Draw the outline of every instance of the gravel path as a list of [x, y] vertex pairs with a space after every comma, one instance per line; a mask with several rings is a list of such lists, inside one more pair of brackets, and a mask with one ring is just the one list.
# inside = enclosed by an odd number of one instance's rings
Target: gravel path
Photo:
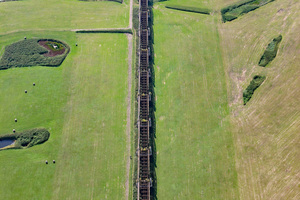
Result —
[[[125, 34], [127, 35], [128, 43], [128, 92], [126, 101], [127, 105], [126, 124], [127, 147], [127, 151], [126, 155], [129, 157], [127, 157], [126, 166], [126, 173], [125, 192], [125, 200], [129, 200], [129, 181], [130, 175], [129, 177], [130, 169], [130, 161], [131, 163], [130, 154], [131, 140], [130, 136], [131, 130], [131, 98], [132, 78], [132, 63], [133, 39], [133, 35], [129, 34]], [[130, 5], [129, 28], [132, 29], [132, 25], [133, 5], [133, 0], [130, 0]]]

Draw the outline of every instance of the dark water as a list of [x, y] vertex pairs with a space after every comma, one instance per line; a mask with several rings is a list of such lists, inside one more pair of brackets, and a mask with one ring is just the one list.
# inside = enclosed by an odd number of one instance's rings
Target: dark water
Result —
[[0, 149], [6, 146], [11, 145], [14, 141], [15, 140], [7, 139], [3, 139], [5, 140], [0, 140]]

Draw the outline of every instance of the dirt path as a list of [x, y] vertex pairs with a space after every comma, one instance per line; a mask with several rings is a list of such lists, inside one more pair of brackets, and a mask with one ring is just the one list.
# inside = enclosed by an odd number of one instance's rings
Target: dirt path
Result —
[[[130, 160], [131, 140], [130, 136], [131, 130], [131, 98], [132, 78], [132, 63], [133, 39], [133, 35], [129, 34], [126, 34], [128, 41], [128, 92], [126, 101], [127, 105], [126, 124], [127, 147], [127, 152], [126, 171], [125, 193], [125, 200], [129, 200], [129, 181], [130, 175], [129, 177], [130, 170], [130, 166], [131, 158]], [[129, 28], [132, 29], [133, 9], [133, 0], [130, 0], [129, 17]]]
[[129, 28], [132, 29], [132, 25], [133, 21], [132, 18], [133, 20], [133, 0], [130, 0], [130, 4], [129, 19]]
[[132, 78], [132, 63], [133, 39], [133, 35], [129, 34], [125, 34], [127, 35], [128, 43], [128, 92], [126, 100], [127, 105], [126, 124], [126, 130], [127, 142], [126, 140], [127, 146], [127, 151], [126, 156], [127, 154], [126, 167], [126, 173], [125, 192], [125, 199], [128, 200], [129, 192], [129, 181], [130, 175], [129, 177], [130, 169], [130, 164], [131, 158], [130, 160], [131, 142], [131, 98]]

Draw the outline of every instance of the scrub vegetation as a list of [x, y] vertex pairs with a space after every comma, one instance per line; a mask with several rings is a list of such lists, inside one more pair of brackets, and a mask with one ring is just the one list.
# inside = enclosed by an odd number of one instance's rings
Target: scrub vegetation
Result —
[[243, 95], [244, 106], [245, 104], [246, 106], [246, 104], [251, 98], [254, 93], [254, 92], [264, 81], [266, 77], [264, 76], [257, 75], [255, 76], [254, 76], [248, 87], [244, 90]]
[[49, 139], [50, 135], [49, 131], [47, 129], [43, 128], [37, 128], [29, 130], [28, 130], [11, 134], [3, 135], [0, 136], [0, 140], [9, 139], [15, 140], [15, 142], [13, 146], [8, 148], [28, 148], [38, 144], [41, 144], [45, 142]]
[[231, 21], [237, 18], [242, 15], [254, 10], [275, 0], [243, 0], [226, 7], [222, 9], [221, 10], [221, 11], [223, 22], [230, 21]]
[[[0, 69], [7, 69], [12, 67], [16, 67], [41, 66], [60, 66], [63, 61], [67, 55], [69, 51], [69, 46], [61, 42], [55, 40], [37, 39], [26, 39], [21, 41], [14, 43], [6, 47], [3, 55], [0, 61]], [[61, 55], [57, 55], [51, 56], [49, 51], [54, 53], [57, 52], [61, 52]], [[47, 49], [38, 43], [45, 40], [45, 44], [48, 49]]]
[[260, 60], [258, 65], [264, 67], [270, 63], [276, 57], [279, 45], [282, 39], [282, 37], [280, 34], [279, 36], [273, 39], [271, 43], [269, 43], [265, 51]]

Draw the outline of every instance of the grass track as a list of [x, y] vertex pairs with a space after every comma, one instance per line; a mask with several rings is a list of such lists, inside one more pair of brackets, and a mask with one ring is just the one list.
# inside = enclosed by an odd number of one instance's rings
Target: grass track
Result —
[[155, 88], [157, 100], [156, 123], [157, 167], [158, 199], [238, 199], [237, 176], [235, 169], [234, 150], [229, 121], [229, 111], [227, 99], [226, 83], [219, 43], [218, 34], [216, 26], [217, 18], [212, 16], [201, 16], [197, 14], [181, 13], [164, 8], [160, 5], [155, 7], [154, 13], [155, 53], [155, 70], [156, 77]]
[[[95, 34], [80, 34], [56, 32], [27, 34], [29, 38], [35, 36], [56, 38], [66, 42], [71, 46], [71, 51], [61, 67], [57, 68], [37, 67], [5, 70], [0, 72], [0, 88], [1, 94], [7, 94], [0, 99], [1, 106], [0, 135], [11, 131], [13, 127], [19, 130], [42, 126], [48, 128], [51, 133], [49, 141], [44, 144], [24, 150], [16, 150], [2, 151], [0, 155], [1, 164], [0, 173], [0, 190], [1, 198], [8, 199], [75, 199], [79, 198], [110, 199], [123, 199], [125, 192], [125, 169], [126, 139], [125, 131], [126, 119], [127, 63], [127, 40], [125, 35]], [[0, 36], [1, 45], [22, 38], [22, 33]], [[57, 164], [44, 165], [46, 159], [50, 160], [55, 159]], [[13, 121], [14, 117], [18, 117], [18, 124]], [[28, 89], [28, 94], [24, 94], [24, 89]], [[37, 83], [33, 89], [32, 82]], [[80, 45], [75, 47], [75, 41]]]
[[126, 1], [127, 5], [114, 2], [109, 2], [105, 1], [101, 2], [87, 2], [75, 0], [23, 0], [25, 1], [6, 2], [0, 4], [0, 14], [1, 34], [26, 30], [60, 30], [81, 29], [104, 28], [124, 28], [128, 26], [129, 13], [128, 10], [128, 2]]

